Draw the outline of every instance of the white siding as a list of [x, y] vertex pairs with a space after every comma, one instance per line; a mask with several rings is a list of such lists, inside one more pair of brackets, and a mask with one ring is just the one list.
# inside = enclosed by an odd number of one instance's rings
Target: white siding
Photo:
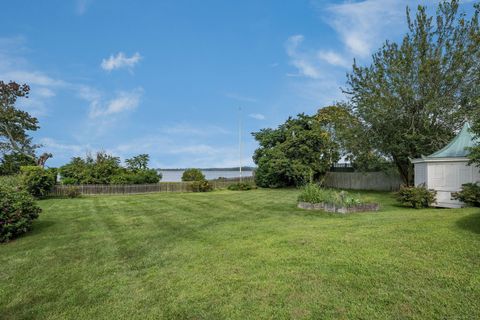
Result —
[[[462, 162], [448, 161], [442, 162], [433, 162], [421, 163], [427, 166], [427, 178], [427, 188], [437, 190], [437, 206], [442, 207], [459, 207], [463, 205], [459, 201], [451, 199], [451, 193], [459, 191], [461, 188], [462, 184], [480, 181], [480, 172], [478, 167], [467, 165], [467, 161]], [[415, 164], [415, 168], [421, 164]], [[417, 179], [415, 179], [415, 184], [417, 185]], [[417, 174], [417, 169], [415, 169], [415, 173]]]
[[415, 186], [426, 185], [427, 183], [427, 164], [425, 163], [416, 163], [414, 167], [414, 182]]

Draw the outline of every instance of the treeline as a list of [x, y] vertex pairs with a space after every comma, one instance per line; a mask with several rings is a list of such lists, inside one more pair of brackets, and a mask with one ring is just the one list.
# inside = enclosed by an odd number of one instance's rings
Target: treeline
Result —
[[68, 163], [58, 169], [61, 183], [69, 185], [74, 184], [137, 184], [158, 183], [161, 179], [161, 174], [155, 169], [148, 168], [149, 154], [141, 154], [125, 160], [125, 166], [121, 166], [120, 158], [108, 154], [104, 152], [99, 152], [94, 156], [86, 156], [85, 158], [75, 157]]
[[[370, 65], [361, 66], [354, 59], [351, 73], [347, 73], [347, 85], [343, 92], [349, 97], [346, 101], [321, 109], [314, 115], [301, 114], [294, 118], [290, 118], [275, 129], [265, 129], [252, 133], [260, 145], [254, 155], [254, 162], [259, 166], [255, 176], [258, 185], [266, 187], [277, 187], [303, 184], [308, 181], [321, 180], [331, 165], [344, 156], [358, 170], [382, 169], [394, 165], [406, 185], [412, 185], [414, 180], [411, 159], [430, 154], [442, 148], [467, 121], [472, 122], [474, 131], [480, 138], [480, 48], [479, 3], [473, 5], [473, 14], [468, 16], [459, 10], [459, 0], [440, 2], [434, 16], [429, 16], [425, 6], [419, 6], [414, 17], [407, 8], [407, 20], [408, 31], [400, 42], [387, 41], [373, 55]], [[471, 149], [471, 163], [480, 164], [480, 146]]]

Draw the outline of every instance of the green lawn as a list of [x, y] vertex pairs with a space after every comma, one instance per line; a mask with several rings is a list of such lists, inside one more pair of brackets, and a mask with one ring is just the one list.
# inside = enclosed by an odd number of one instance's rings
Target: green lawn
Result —
[[44, 212], [34, 224], [33, 232], [0, 247], [0, 319], [235, 319], [387, 319], [480, 319], [480, 209], [444, 210], [440, 209], [412, 210], [397, 207], [390, 194], [370, 193], [366, 195], [381, 202], [383, 207], [379, 213], [364, 213], [341, 216], [301, 210], [294, 207], [298, 191], [292, 190], [259, 190], [244, 192], [219, 191], [210, 193], [86, 197], [78, 199], [53, 199], [41, 201]]

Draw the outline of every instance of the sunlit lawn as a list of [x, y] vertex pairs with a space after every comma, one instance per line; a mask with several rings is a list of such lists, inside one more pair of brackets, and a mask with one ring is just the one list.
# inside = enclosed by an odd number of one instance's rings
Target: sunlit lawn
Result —
[[397, 207], [390, 194], [370, 193], [366, 195], [382, 203], [382, 210], [377, 213], [364, 213], [341, 216], [300, 210], [295, 207], [297, 190], [284, 190], [259, 190], [244, 192], [217, 191], [210, 193], [86, 197], [79, 199], [53, 199], [41, 201], [44, 212], [34, 225], [34, 231], [8, 244], [0, 245], [0, 319], [235, 319], [387, 319], [480, 319], [480, 209], [443, 209], [413, 210]]

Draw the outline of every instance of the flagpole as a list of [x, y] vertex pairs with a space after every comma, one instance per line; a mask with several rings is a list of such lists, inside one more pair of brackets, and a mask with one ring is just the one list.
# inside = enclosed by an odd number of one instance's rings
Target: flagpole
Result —
[[239, 109], [239, 166], [240, 182], [242, 182], [242, 177], [243, 179], [242, 172], [242, 110], [240, 106]]

